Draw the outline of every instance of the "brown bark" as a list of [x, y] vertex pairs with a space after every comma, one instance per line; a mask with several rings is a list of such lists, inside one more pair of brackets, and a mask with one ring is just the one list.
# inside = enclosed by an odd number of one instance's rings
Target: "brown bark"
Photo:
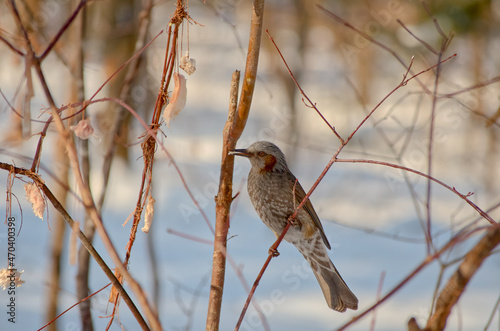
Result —
[[219, 329], [221, 307], [225, 275], [227, 234], [229, 227], [229, 215], [232, 198], [232, 188], [234, 157], [228, 155], [229, 150], [235, 149], [236, 144], [242, 133], [248, 118], [256, 79], [261, 40], [264, 5], [264, 0], [254, 0], [253, 5], [251, 27], [245, 72], [240, 100], [237, 109], [236, 105], [239, 76], [239, 72], [235, 72], [232, 79], [230, 103], [228, 119], [224, 129], [220, 180], [218, 193], [216, 197], [216, 220], [214, 246], [212, 274], [206, 329], [211, 331]]
[[434, 331], [443, 330], [446, 325], [447, 319], [453, 307], [458, 301], [465, 289], [468, 283], [472, 277], [477, 271], [483, 262], [500, 242], [500, 226], [497, 225], [490, 228], [477, 244], [467, 253], [463, 261], [448, 282], [441, 292], [436, 303], [436, 309], [427, 324], [425, 330]]

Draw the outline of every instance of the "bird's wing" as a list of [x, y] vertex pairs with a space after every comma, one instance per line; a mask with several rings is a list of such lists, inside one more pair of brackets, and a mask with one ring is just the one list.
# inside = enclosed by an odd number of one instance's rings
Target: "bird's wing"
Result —
[[[325, 234], [321, 223], [319, 218], [314, 209], [312, 204], [309, 199], [308, 199], [304, 205], [304, 209], [311, 217], [314, 223], [319, 230], [322, 238], [327, 248], [332, 249]], [[297, 206], [300, 204], [306, 195], [305, 191], [295, 177], [290, 172], [289, 176], [293, 183], [294, 183], [295, 189], [294, 193]]]

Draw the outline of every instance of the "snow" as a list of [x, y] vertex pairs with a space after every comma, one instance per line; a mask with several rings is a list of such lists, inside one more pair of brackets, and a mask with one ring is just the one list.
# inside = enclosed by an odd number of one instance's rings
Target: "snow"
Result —
[[[378, 165], [335, 163], [311, 197], [332, 246], [330, 257], [360, 302], [358, 311], [341, 314], [328, 309], [315, 278], [293, 246], [283, 242], [279, 249], [280, 256], [272, 261], [254, 295], [273, 330], [332, 330], [349, 321], [377, 301], [380, 276], [385, 275], [380, 295], [385, 295], [426, 258], [426, 245], [420, 222], [425, 221], [426, 180], [413, 174], [407, 176], [416, 193], [414, 201], [399, 170]], [[153, 240], [160, 283], [160, 319], [165, 330], [204, 329], [207, 310], [213, 248], [205, 243], [192, 241], [167, 232], [173, 230], [212, 241], [213, 235], [184, 188], [178, 174], [160, 149], [156, 155], [152, 197], [156, 200], [154, 220], [149, 234], [138, 232], [128, 269], [152, 299], [153, 281], [147, 246], [148, 235]], [[188, 95], [186, 107], [166, 131], [165, 146], [173, 156], [194, 195], [213, 226], [215, 218], [214, 198], [218, 184], [223, 126], [227, 116], [229, 89], [232, 70], [244, 70], [244, 58], [230, 27], [213, 13], [193, 5], [191, 15], [206, 26], [190, 25], [190, 55], [197, 60], [197, 70], [187, 81]], [[298, 113], [293, 115], [286, 106], [286, 98], [275, 76], [277, 54], [268, 48], [262, 56], [250, 119], [237, 147], [246, 147], [257, 139], [273, 140], [286, 152], [290, 167], [308, 191], [340, 144], [314, 111], [298, 103]], [[457, 105], [443, 103], [437, 118], [437, 128], [444, 131], [434, 145], [433, 175], [463, 193], [474, 192], [470, 199], [485, 210], [499, 201], [498, 153], [488, 149], [489, 132], [480, 121], [472, 122], [473, 115]], [[8, 323], [4, 313], [0, 317], [0, 330], [35, 330], [44, 325], [51, 238], [55, 212], [52, 208], [46, 221], [37, 220], [24, 196], [21, 181], [17, 180], [13, 189], [22, 206], [22, 219], [17, 203], [13, 203], [13, 215], [22, 229], [16, 240], [16, 263], [26, 284], [16, 290], [17, 316], [15, 325]], [[425, 171], [430, 107], [428, 100], [419, 108], [415, 106], [417, 98], [408, 97], [394, 109], [389, 108], [401, 97], [419, 90], [417, 84], [408, 84], [375, 113], [374, 119], [399, 150], [403, 144], [400, 135], [414, 125], [415, 135], [399, 160], [376, 131], [371, 120], [366, 123], [339, 157], [378, 159]], [[330, 48], [322, 44], [315, 53], [313, 42], [300, 84], [345, 138], [366, 115], [343, 76], [354, 74], [339, 60], [318, 67], [318, 61], [325, 62]], [[235, 161], [234, 190], [242, 189], [233, 207], [228, 245], [229, 254], [240, 268], [247, 284], [252, 284], [267, 256], [267, 252], [276, 237], [259, 220], [248, 198], [245, 182], [249, 167], [247, 160]], [[371, 315], [348, 330], [368, 330], [373, 317], [376, 330], [403, 330], [410, 317], [416, 317], [421, 326], [425, 323], [440, 269], [435, 260]], [[115, 159], [102, 219], [117, 250], [124, 255], [131, 224], [122, 225], [135, 207], [143, 165], [139, 145], [130, 148], [130, 167]], [[448, 321], [447, 330], [473, 331], [484, 328], [499, 295], [500, 255], [494, 254], [488, 258], [471, 281]], [[479, 215], [453, 192], [432, 184], [432, 218], [437, 248], [441, 247], [464, 223], [477, 219]], [[221, 330], [233, 329], [246, 299], [246, 290], [233, 268], [228, 263], [221, 316]], [[75, 304], [75, 269], [65, 256], [62, 261], [61, 310]], [[398, 84], [404, 72], [396, 63], [384, 69], [389, 72], [373, 89], [369, 109]], [[95, 330], [105, 329], [111, 308], [107, 303], [108, 288], [91, 299]], [[29, 167], [30, 163], [13, 154], [33, 156], [37, 135], [21, 147], [3, 146], [1, 161]], [[93, 164], [92, 185], [98, 196], [102, 180], [100, 172], [103, 153], [103, 140], [91, 143]], [[152, 59], [148, 73], [159, 80], [165, 40], [165, 35], [152, 46], [148, 57]], [[42, 176], [50, 187], [56, 185], [43, 168], [52, 169], [52, 145], [57, 137], [51, 132], [43, 145]], [[10, 76], [19, 77], [20, 67], [1, 65], [0, 86], [6, 95], [13, 95]], [[78, 306], [60, 317], [57, 323], [61, 330], [80, 330]], [[96, 291], [109, 282], [96, 263], [91, 262], [90, 291]], [[479, 234], [456, 246], [443, 262], [463, 256], [479, 239]], [[263, 324], [251, 305], [241, 330], [263, 330]], [[123, 301], [120, 306], [120, 321], [129, 331], [140, 328]], [[151, 30], [153, 35], [163, 27], [169, 14], [168, 8], [159, 5]], [[288, 135], [289, 123], [297, 115], [300, 131], [299, 144], [293, 147]], [[237, 32], [246, 47], [248, 17], [236, 17]], [[104, 81], [94, 63], [88, 89], [93, 91]], [[68, 208], [76, 220], [83, 220], [83, 206], [72, 198]], [[6, 227], [0, 227], [0, 251], [7, 252]], [[95, 247], [112, 267], [100, 239], [96, 237]], [[0, 293], [0, 311], [4, 312], [8, 298], [5, 291]], [[457, 52], [467, 52], [467, 44], [456, 37]], [[447, 280], [458, 265], [453, 263], [444, 273], [443, 282]], [[63, 90], [55, 95], [61, 104], [65, 102]], [[1, 193], [0, 211], [5, 209], [5, 193]], [[144, 130], [137, 125], [132, 136], [139, 136]], [[58, 85], [55, 71], [48, 84]], [[0, 182], [6, 183], [7, 172], [1, 171]], [[33, 110], [45, 102], [35, 98]], [[4, 119], [10, 114], [1, 102]], [[415, 111], [421, 112], [415, 123], [412, 119]], [[110, 330], [122, 330], [116, 321]], [[497, 312], [491, 325], [500, 323]], [[0, 268], [5, 267], [4, 253], [0, 260]], [[384, 232], [389, 238], [367, 231]], [[393, 59], [386, 56], [383, 60], [392, 64]], [[491, 216], [500, 219], [496, 209]], [[472, 85], [467, 79], [462, 86]]]

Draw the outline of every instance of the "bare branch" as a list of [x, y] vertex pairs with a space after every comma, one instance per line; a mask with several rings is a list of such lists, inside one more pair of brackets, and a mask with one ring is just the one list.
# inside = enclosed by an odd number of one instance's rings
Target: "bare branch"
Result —
[[81, 10], [87, 5], [88, 1], [89, 0], [81, 0], [77, 7], [73, 12], [72, 14], [58, 31], [56, 35], [53, 38], [50, 43], [45, 50], [39, 57], [39, 60], [42, 61], [51, 51], [64, 33], [69, 27]]
[[454, 188], [435, 178], [429, 175], [413, 169], [395, 164], [392, 164], [387, 162], [371, 160], [355, 159], [337, 159], [336, 162], [361, 163], [377, 164], [391, 167], [399, 169], [419, 175], [428, 179], [446, 188], [463, 199], [473, 208], [485, 219], [492, 225], [497, 225], [497, 222], [493, 220], [490, 216], [469, 199], [468, 198], [472, 193], [463, 194], [459, 192]]
[[248, 50], [245, 70], [241, 94], [237, 112], [238, 120], [234, 129], [232, 130], [231, 135], [233, 139], [239, 139], [245, 126], [247, 120], [251, 105], [257, 72], [259, 54], [260, 50], [264, 9], [264, 0], [253, 0], [253, 6], [250, 33]]
[[334, 126], [331, 125], [319, 110], [316, 106], [305, 93], [296, 79], [288, 65], [278, 46], [277, 45], [274, 40], [269, 33], [267, 29], [266, 28], [266, 33], [271, 41], [275, 47], [282, 60], [288, 71], [292, 79], [302, 95], [307, 100], [309, 104], [305, 104], [307, 107], [315, 109], [318, 114], [337, 137], [340, 141], [342, 143], [344, 143], [344, 141], [341, 137], [337, 132]]
[[445, 329], [447, 319], [453, 307], [458, 301], [468, 283], [484, 261], [490, 254], [496, 246], [500, 244], [500, 226], [497, 225], [489, 230], [474, 247], [466, 255], [463, 261], [444, 287], [439, 296], [436, 303], [436, 307], [434, 313], [427, 323], [426, 330], [436, 331]]

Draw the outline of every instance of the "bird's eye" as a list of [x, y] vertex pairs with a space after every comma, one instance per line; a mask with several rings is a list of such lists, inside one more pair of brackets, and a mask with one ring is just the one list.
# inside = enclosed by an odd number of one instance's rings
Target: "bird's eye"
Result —
[[258, 152], [258, 155], [262, 157], [265, 156], [265, 153], [261, 151], [262, 152]]

